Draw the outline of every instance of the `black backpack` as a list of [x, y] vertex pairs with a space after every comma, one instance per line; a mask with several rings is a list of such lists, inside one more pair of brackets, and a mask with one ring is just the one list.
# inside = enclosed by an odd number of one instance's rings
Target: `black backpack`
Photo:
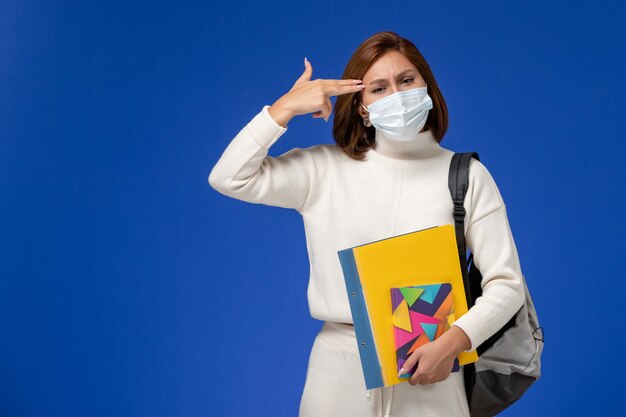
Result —
[[[464, 382], [471, 417], [490, 417], [496, 415], [519, 399], [534, 381], [539, 379], [541, 372], [540, 367], [544, 341], [543, 328], [539, 325], [534, 305], [527, 286], [525, 278], [522, 274], [526, 296], [525, 302], [515, 315], [499, 330], [476, 349], [479, 358], [477, 362], [464, 365]], [[473, 262], [473, 253], [466, 260], [466, 246], [464, 232], [465, 211], [463, 204], [469, 183], [469, 166], [472, 158], [480, 160], [476, 152], [454, 153], [451, 161], [448, 184], [454, 205], [455, 231], [467, 300], [468, 309], [475, 304], [476, 299], [482, 295], [482, 275]]]

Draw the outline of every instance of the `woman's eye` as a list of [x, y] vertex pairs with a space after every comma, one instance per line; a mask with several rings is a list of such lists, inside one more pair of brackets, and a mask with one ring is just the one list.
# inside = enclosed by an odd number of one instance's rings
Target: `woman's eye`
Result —
[[[382, 86], [371, 91], [371, 93], [376, 94], [378, 91], [383, 89]], [[402, 83], [404, 83], [404, 81], [409, 81], [409, 83], [414, 81], [414, 78], [407, 78], [403, 80]]]

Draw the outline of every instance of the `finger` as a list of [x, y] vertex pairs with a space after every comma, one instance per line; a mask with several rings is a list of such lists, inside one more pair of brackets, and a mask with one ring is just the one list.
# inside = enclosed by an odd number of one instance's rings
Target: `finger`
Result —
[[312, 75], [312, 66], [310, 62], [308, 61], [306, 57], [304, 59], [304, 64], [305, 68], [303, 73], [302, 74], [297, 80], [295, 84], [300, 84], [304, 82], [309, 81]]
[[327, 108], [325, 114], [324, 120], [327, 122], [331, 114], [332, 114], [333, 106], [332, 102], [329, 97], [326, 97], [325, 100]]
[[325, 97], [324, 101], [325, 103], [323, 107], [319, 110], [314, 112], [311, 117], [318, 118], [323, 118], [326, 122], [330, 116], [332, 112], [333, 106], [332, 102], [329, 97]]
[[404, 364], [403, 364], [401, 369], [399, 370], [398, 374], [399, 378], [402, 374], [408, 373], [411, 370], [413, 366], [413, 361], [412, 363], [411, 358], [410, 356]]
[[362, 80], [358, 79], [320, 79], [325, 85], [332, 86], [348, 85], [363, 84]]
[[428, 384], [435, 382], [433, 374], [425, 369], [423, 365], [420, 369], [420, 365], [418, 361], [418, 367], [414, 373], [412, 377], [414, 382], [414, 384], [419, 384], [423, 385]]
[[403, 366], [400, 373], [399, 371], [399, 375], [410, 371], [413, 367], [418, 362], [422, 355], [422, 349], [418, 348], [409, 356], [409, 357], [403, 365]]
[[[422, 384], [424, 379], [424, 375], [422, 375], [421, 370], [420, 372], [418, 368], [412, 375], [409, 380], [409, 383], [412, 385]], [[419, 369], [419, 365], [418, 363], [418, 367]]]
[[[323, 110], [319, 110], [312, 113], [312, 117], [315, 118], [322, 118], [326, 121], [328, 121], [328, 119], [332, 111], [332, 103], [327, 103], [331, 100], [327, 99], [326, 102], [325, 106]], [[328, 106], [330, 106], [331, 110], [327, 110]]]
[[336, 96], [344, 94], [353, 93], [361, 91], [367, 87], [363, 84], [354, 84], [351, 83], [347, 84], [330, 84], [325, 86], [324, 90], [327, 96]]
[[419, 377], [418, 379], [418, 383], [422, 385], [434, 383], [435, 381], [435, 377], [431, 374], [424, 374]]

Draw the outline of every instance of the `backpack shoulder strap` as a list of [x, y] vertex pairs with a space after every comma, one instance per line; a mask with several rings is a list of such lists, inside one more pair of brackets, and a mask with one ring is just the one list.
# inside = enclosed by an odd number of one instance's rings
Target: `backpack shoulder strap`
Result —
[[480, 160], [478, 153], [474, 152], [466, 152], [464, 153], [455, 153], [452, 158], [449, 171], [449, 177], [448, 184], [454, 206], [455, 232], [461, 266], [466, 294], [468, 308], [473, 304], [471, 295], [468, 268], [468, 264], [464, 231], [464, 223], [466, 212], [463, 205], [469, 184], [469, 166], [472, 158]]

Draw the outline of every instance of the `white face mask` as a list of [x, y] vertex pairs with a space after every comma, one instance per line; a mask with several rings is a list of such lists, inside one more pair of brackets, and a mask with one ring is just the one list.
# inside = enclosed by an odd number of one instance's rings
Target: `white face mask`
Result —
[[415, 138], [424, 126], [428, 116], [429, 110], [433, 108], [432, 99], [428, 96], [426, 86], [398, 92], [378, 100], [366, 107], [362, 104], [363, 108], [369, 112], [369, 118], [373, 126], [383, 134], [391, 139], [402, 141], [408, 141]]

